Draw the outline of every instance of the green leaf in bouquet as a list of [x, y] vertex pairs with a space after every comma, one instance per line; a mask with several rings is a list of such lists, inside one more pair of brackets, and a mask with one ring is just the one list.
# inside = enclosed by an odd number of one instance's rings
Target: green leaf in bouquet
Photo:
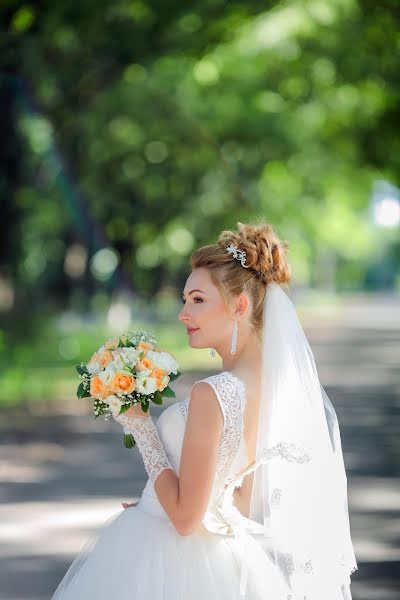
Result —
[[142, 403], [142, 410], [145, 412], [147, 412], [149, 408], [149, 404], [150, 404], [148, 400], [144, 400]]
[[92, 395], [85, 389], [83, 381], [78, 387], [77, 391], [77, 395], [78, 399], [80, 399], [85, 397], [89, 397]]
[[126, 412], [131, 406], [132, 405], [127, 404], [123, 404], [121, 407], [120, 413], [118, 414], [122, 414]]
[[154, 394], [152, 399], [155, 404], [160, 405], [162, 404], [162, 395], [160, 391], [156, 391]]
[[162, 392], [163, 396], [170, 397], [176, 397], [176, 395], [174, 391], [168, 386], [162, 390]]
[[172, 373], [170, 373], [169, 378], [170, 376], [170, 381], [173, 381], [177, 379], [182, 373], [178, 371], [177, 372], [176, 374]]
[[78, 365], [75, 367], [80, 376], [88, 373], [86, 366]]

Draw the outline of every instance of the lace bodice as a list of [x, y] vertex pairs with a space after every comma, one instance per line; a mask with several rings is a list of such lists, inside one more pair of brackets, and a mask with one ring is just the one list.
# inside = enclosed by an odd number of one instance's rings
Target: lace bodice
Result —
[[[224, 421], [218, 454], [215, 477], [209, 501], [208, 511], [215, 512], [217, 502], [221, 495], [228, 479], [235, 475], [246, 467], [248, 461], [246, 451], [246, 446], [243, 431], [243, 415], [246, 403], [245, 384], [228, 370], [218, 374], [207, 377], [197, 381], [206, 381], [213, 387], [222, 412]], [[179, 401], [165, 409], [156, 422], [156, 426], [167, 455], [174, 469], [179, 473], [181, 453], [190, 399], [190, 396], [183, 400]], [[152, 482], [149, 479], [143, 493], [156, 496]]]
[[[254, 544], [251, 538], [252, 534], [264, 537], [264, 526], [244, 517], [233, 503], [234, 488], [241, 485], [248, 462], [244, 432], [244, 411], [247, 399], [244, 383], [227, 370], [200, 380], [208, 382], [213, 388], [222, 411], [224, 422], [218, 452], [215, 476], [206, 512], [203, 518], [201, 527], [206, 535], [208, 533], [226, 536], [235, 536], [240, 547], [241, 556], [240, 587], [241, 598], [245, 599], [249, 565], [246, 552], [247, 544]], [[182, 447], [190, 401], [190, 397], [178, 402], [165, 409], [157, 420], [156, 425], [159, 436], [172, 467], [179, 473]], [[151, 510], [154, 515], [168, 517], [158, 499], [150, 477], [142, 493], [145, 497], [147, 510]], [[270, 564], [269, 558], [266, 565]]]

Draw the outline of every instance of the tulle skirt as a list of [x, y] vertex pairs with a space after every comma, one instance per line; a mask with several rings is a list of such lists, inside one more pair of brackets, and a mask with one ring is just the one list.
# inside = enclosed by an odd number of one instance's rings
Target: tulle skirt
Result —
[[[156, 497], [143, 491], [139, 504], [122, 510], [111, 516], [94, 536], [89, 539], [74, 560], [55, 591], [52, 600], [243, 600], [240, 589], [241, 548], [234, 536], [211, 533], [206, 530], [183, 536], [178, 533]], [[247, 548], [249, 568], [245, 600], [287, 600], [292, 597], [273, 566], [269, 568], [264, 551], [255, 539], [253, 544]], [[331, 600], [351, 600], [351, 596], [338, 591]]]

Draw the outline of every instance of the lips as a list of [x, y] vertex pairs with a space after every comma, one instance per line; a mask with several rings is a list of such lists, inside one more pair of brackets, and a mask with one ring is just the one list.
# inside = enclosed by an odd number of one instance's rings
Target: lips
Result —
[[190, 328], [192, 329], [187, 329], [187, 333], [190, 334], [198, 330], [200, 328]]

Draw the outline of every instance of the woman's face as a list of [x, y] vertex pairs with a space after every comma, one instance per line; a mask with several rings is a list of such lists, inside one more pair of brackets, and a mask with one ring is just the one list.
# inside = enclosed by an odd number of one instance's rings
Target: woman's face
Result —
[[178, 316], [179, 320], [183, 323], [188, 332], [189, 345], [194, 348], [201, 348], [212, 347], [218, 349], [224, 341], [228, 342], [232, 336], [233, 318], [228, 313], [219, 290], [212, 282], [209, 272], [206, 268], [201, 267], [192, 271], [187, 280], [183, 292], [183, 306]]

